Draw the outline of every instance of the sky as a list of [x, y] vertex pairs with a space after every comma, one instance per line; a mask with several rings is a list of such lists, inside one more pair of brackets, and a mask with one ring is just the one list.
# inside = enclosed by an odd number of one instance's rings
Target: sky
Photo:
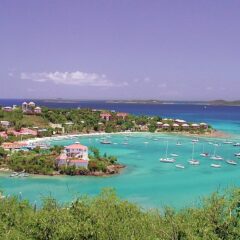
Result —
[[54, 98], [77, 99], [145, 99], [180, 100], [210, 100], [217, 99], [236, 100], [240, 98], [240, 0], [234, 0], [180, 0], [144, 0], [50, 0], [0, 0], [0, 98]]

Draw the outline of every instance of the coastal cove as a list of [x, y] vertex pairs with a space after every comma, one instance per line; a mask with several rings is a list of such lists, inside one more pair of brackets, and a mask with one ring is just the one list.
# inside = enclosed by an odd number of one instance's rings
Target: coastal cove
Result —
[[[79, 142], [87, 146], [96, 146], [102, 154], [106, 153], [117, 157], [119, 163], [126, 166], [119, 174], [101, 177], [85, 176], [31, 176], [27, 178], [9, 178], [9, 174], [0, 174], [0, 189], [4, 191], [4, 195], [20, 195], [24, 199], [28, 199], [32, 203], [41, 204], [42, 197], [51, 195], [61, 202], [69, 202], [83, 194], [96, 195], [105, 187], [115, 188], [118, 195], [122, 198], [136, 203], [145, 208], [161, 208], [166, 205], [179, 208], [197, 205], [201, 196], [206, 196], [215, 191], [228, 187], [240, 185], [240, 160], [235, 157], [234, 153], [239, 152], [239, 147], [235, 147], [230, 144], [222, 144], [227, 140], [239, 143], [240, 135], [240, 107], [213, 106], [185, 105], [169, 105], [133, 104], [113, 104], [89, 101], [66, 105], [50, 106], [51, 107], [67, 107], [75, 108], [79, 106], [92, 108], [114, 110], [138, 115], [159, 115], [170, 118], [180, 118], [195, 122], [207, 122], [215, 129], [225, 135], [204, 136], [194, 135], [186, 136], [182, 134], [170, 133], [140, 133], [106, 134], [102, 135], [96, 134], [88, 134], [80, 136], [65, 136], [39, 139], [45, 143], [64, 146]], [[216, 149], [217, 154], [223, 157], [225, 161], [220, 161], [222, 167], [218, 169], [209, 166], [218, 162], [200, 156], [204, 149], [211, 155], [215, 152], [215, 144], [219, 145]], [[167, 142], [169, 154], [177, 154], [176, 161], [174, 164], [160, 163], [159, 159], [165, 156]], [[200, 139], [195, 145], [194, 157], [200, 161], [200, 166], [192, 166], [187, 163], [192, 157], [192, 140], [196, 138]], [[100, 143], [102, 137], [107, 137], [113, 144], [105, 145]], [[226, 159], [233, 159], [239, 164], [235, 166], [226, 163]], [[185, 165], [185, 169], [176, 168], [175, 164]], [[181, 142], [182, 146], [176, 146], [176, 142]]]
[[[227, 144], [222, 144], [225, 139], [217, 138], [211, 138], [201, 137], [195, 148], [195, 155], [202, 163], [198, 166], [191, 166], [186, 162], [191, 158], [192, 148], [192, 138], [184, 136], [168, 134], [132, 133], [128, 138], [128, 145], [122, 143], [126, 142], [125, 134], [111, 134], [107, 135], [113, 144], [109, 145], [103, 145], [100, 143], [101, 135], [85, 136], [55, 139], [47, 142], [53, 145], [67, 145], [78, 141], [85, 145], [98, 147], [101, 152], [117, 156], [120, 163], [127, 166], [120, 174], [112, 176], [102, 177], [74, 176], [76, 177], [64, 176], [55, 177], [39, 176], [32, 176], [24, 179], [16, 178], [10, 178], [5, 174], [1, 175], [0, 187], [3, 189], [5, 194], [18, 194], [21, 192], [22, 197], [28, 199], [32, 202], [40, 203], [43, 196], [50, 195], [62, 202], [68, 202], [82, 194], [97, 195], [102, 188], [109, 187], [115, 188], [120, 197], [137, 203], [144, 207], [149, 208], [155, 207], [160, 208], [166, 205], [180, 208], [197, 204], [199, 198], [219, 189], [240, 184], [239, 175], [240, 171], [239, 166], [232, 166], [222, 162], [222, 169], [216, 169], [209, 167], [212, 162], [209, 158], [202, 158], [198, 155], [203, 151], [203, 145], [205, 150], [212, 154], [214, 150], [213, 143], [221, 143], [217, 153], [226, 159], [231, 158], [239, 149]], [[165, 164], [159, 162], [159, 158], [165, 154], [166, 142], [169, 142], [169, 153], [175, 153], [180, 156], [176, 158], [176, 163], [180, 163], [185, 165], [186, 169], [177, 169], [174, 164]], [[182, 146], [176, 147], [176, 141], [181, 141]]]

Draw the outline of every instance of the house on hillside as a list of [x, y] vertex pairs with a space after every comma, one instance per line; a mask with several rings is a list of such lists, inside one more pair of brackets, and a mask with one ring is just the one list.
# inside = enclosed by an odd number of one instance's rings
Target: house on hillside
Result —
[[120, 112], [116, 114], [117, 118], [125, 120], [126, 117], [128, 117], [128, 113]]
[[22, 109], [23, 113], [28, 114], [41, 114], [42, 111], [40, 107], [36, 106], [37, 105], [33, 102], [28, 102], [30, 103], [24, 102], [22, 104]]
[[106, 121], [109, 121], [111, 119], [112, 115], [109, 113], [101, 113], [100, 116], [100, 118]]

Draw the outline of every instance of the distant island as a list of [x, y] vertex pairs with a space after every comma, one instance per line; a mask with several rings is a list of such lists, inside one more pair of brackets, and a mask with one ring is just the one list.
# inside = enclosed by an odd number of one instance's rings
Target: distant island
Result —
[[152, 99], [146, 100], [135, 100], [131, 99], [133, 100], [109, 100], [105, 102], [110, 103], [114, 103], [119, 104], [117, 103], [130, 104], [183, 104], [200, 105], [204, 105], [229, 106], [240, 106], [240, 100], [232, 101], [221, 100], [203, 101], [173, 101], [167, 100], [169, 101], [161, 100], [156, 100]]

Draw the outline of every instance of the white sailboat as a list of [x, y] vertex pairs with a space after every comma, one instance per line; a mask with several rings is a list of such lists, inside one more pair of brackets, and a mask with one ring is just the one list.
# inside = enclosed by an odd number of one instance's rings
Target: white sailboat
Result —
[[199, 160], [194, 159], [194, 147], [195, 143], [191, 144], [193, 145], [192, 152], [192, 159], [188, 161], [190, 163], [188, 164], [195, 165], [199, 165], [200, 164]]
[[210, 166], [214, 168], [221, 168], [221, 165], [219, 164], [211, 164]]
[[237, 162], [233, 160], [226, 160], [226, 164], [227, 163], [231, 165], [237, 165]]
[[216, 149], [218, 146], [219, 145], [215, 145], [214, 152], [213, 156], [209, 159], [216, 160], [223, 160], [223, 158], [221, 156], [217, 155], [216, 154]]
[[185, 166], [181, 164], [176, 164], [175, 166], [176, 168], [185, 169]]
[[165, 158], [160, 158], [160, 162], [169, 163], [174, 163], [175, 161], [175, 159], [173, 158], [168, 158], [168, 140], [167, 142], [166, 151]]
[[204, 151], [204, 143], [203, 146], [203, 150], [201, 154], [199, 155], [203, 157], [208, 157], [209, 155], [209, 153]]

